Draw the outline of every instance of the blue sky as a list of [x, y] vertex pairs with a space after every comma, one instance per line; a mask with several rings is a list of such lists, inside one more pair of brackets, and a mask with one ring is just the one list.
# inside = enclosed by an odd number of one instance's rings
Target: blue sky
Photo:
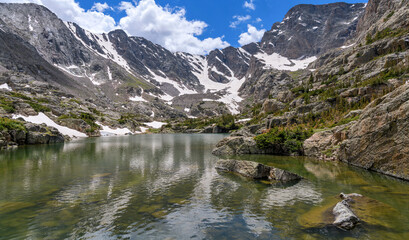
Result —
[[[63, 20], [76, 22], [81, 26], [93, 32], [106, 32], [116, 28], [122, 28], [131, 35], [142, 36], [173, 51], [183, 51], [200, 54], [204, 54], [215, 48], [221, 48], [231, 45], [237, 47], [252, 41], [258, 41], [265, 30], [269, 30], [274, 22], [281, 21], [290, 8], [298, 4], [324, 4], [338, 1], [324, 0], [200, 0], [114, 0], [109, 1], [97, 0], [93, 1], [85, 0], [0, 0], [0, 2], [33, 2], [44, 5], [54, 12]], [[344, 2], [352, 3], [365, 2], [364, 0], [348, 0]]]

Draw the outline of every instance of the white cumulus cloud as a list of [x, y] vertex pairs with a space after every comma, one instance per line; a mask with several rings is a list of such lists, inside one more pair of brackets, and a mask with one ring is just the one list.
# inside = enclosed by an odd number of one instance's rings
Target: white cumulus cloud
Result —
[[138, 3], [122, 2], [119, 8], [126, 11], [126, 16], [120, 19], [119, 26], [131, 35], [144, 37], [172, 51], [183, 51], [195, 54], [204, 54], [216, 48], [223, 48], [229, 46], [227, 42], [223, 41], [223, 37], [209, 38], [202, 40], [198, 38], [207, 26], [205, 22], [197, 20], [188, 21], [185, 16], [186, 12], [184, 8], [173, 8], [158, 6], [154, 0], [142, 0]]
[[233, 16], [233, 19], [235, 19], [235, 21], [231, 22], [230, 26], [231, 28], [235, 28], [241, 23], [247, 21], [251, 19], [251, 16], [249, 15], [244, 16], [240, 16], [236, 15], [237, 16]]
[[256, 42], [260, 41], [264, 34], [266, 30], [264, 29], [257, 30], [257, 28], [249, 24], [246, 26], [248, 27], [248, 31], [241, 34], [240, 33], [239, 39], [238, 41], [241, 46], [248, 44], [252, 42]]
[[256, 8], [254, 2], [254, 0], [249, 0], [251, 1], [245, 1], [243, 6], [246, 8], [253, 10], [257, 9]]
[[92, 6], [91, 10], [95, 10], [99, 12], [103, 12], [108, 9], [112, 9], [106, 2], [102, 3], [96, 2], [98, 3], [94, 3], [93, 8]]
[[46, 6], [49, 9], [56, 14], [60, 18], [65, 21], [69, 21], [74, 22], [78, 24], [82, 27], [95, 33], [99, 33], [106, 32], [113, 30], [116, 26], [116, 22], [112, 17], [105, 14], [101, 12], [95, 11], [92, 9], [87, 11], [80, 7], [78, 3], [73, 0], [9, 0], [2, 0], [2, 2], [17, 3], [34, 3]]

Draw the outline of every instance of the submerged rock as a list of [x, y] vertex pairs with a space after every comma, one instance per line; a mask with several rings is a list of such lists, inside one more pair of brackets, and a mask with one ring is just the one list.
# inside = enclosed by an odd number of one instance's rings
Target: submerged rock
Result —
[[278, 180], [284, 182], [302, 179], [299, 175], [289, 172], [288, 171], [276, 168], [271, 168], [270, 171], [269, 179], [272, 180]]
[[250, 161], [238, 160], [231, 160], [233, 159], [225, 160], [220, 159], [216, 164], [216, 169], [223, 171], [230, 172], [234, 172], [246, 177], [254, 179], [266, 179], [286, 182], [287, 181], [298, 180], [302, 178], [298, 175], [284, 170], [264, 165], [260, 163]]
[[338, 197], [331, 197], [327, 199], [319, 206], [313, 208], [309, 211], [299, 217], [297, 220], [300, 225], [305, 228], [311, 228], [316, 229], [330, 227], [336, 227], [343, 230], [351, 230], [361, 222], [365, 224], [360, 225], [360, 227], [365, 228], [374, 228], [378, 227], [387, 229], [392, 227], [394, 225], [387, 219], [396, 219], [396, 215], [398, 214], [397, 210], [386, 204], [365, 196], [356, 193], [346, 194], [342, 193], [338, 196], [343, 200], [340, 202]]

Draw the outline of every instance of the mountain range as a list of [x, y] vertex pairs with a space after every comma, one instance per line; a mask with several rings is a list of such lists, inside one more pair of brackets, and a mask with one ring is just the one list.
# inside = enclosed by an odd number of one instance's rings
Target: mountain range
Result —
[[[156, 98], [160, 105], [167, 104], [171, 115], [184, 116], [188, 115], [195, 116], [217, 115], [229, 112], [237, 115], [243, 108], [243, 100], [260, 95], [260, 90], [250, 90], [245, 87], [259, 80], [259, 76], [274, 69], [290, 71], [304, 69], [321, 54], [331, 49], [343, 46], [355, 35], [358, 21], [365, 11], [365, 4], [353, 4], [339, 3], [324, 5], [298, 5], [288, 12], [282, 22], [274, 24], [271, 30], [267, 31], [260, 42], [248, 44], [240, 48], [229, 47], [224, 49], [211, 51], [207, 56], [194, 55], [180, 52], [174, 53], [141, 37], [128, 36], [124, 31], [119, 29], [105, 34], [93, 34], [74, 23], [62, 21], [45, 7], [33, 4], [10, 4], [0, 3], [0, 25], [3, 44], [1, 65], [8, 69], [23, 73], [62, 89], [77, 97], [91, 99], [106, 107], [114, 104], [141, 105]], [[201, 112], [196, 109], [204, 101], [222, 103], [215, 109], [213, 104], [207, 104], [212, 111]], [[179, 110], [176, 114], [173, 109]]]

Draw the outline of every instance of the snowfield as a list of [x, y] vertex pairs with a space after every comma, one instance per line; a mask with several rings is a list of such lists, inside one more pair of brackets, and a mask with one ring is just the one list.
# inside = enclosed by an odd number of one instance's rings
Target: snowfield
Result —
[[132, 134], [132, 130], [131, 132], [128, 128], [121, 128], [113, 129], [108, 126], [106, 126], [98, 122], [95, 123], [102, 127], [102, 130], [100, 130], [101, 136], [108, 136], [119, 135], [123, 135]]
[[167, 123], [155, 121], [148, 123], [143, 123], [146, 125], [152, 128], [157, 129], [161, 128], [162, 126], [167, 124]]
[[5, 83], [0, 85], [0, 89], [4, 89], [8, 91], [12, 91], [12, 89], [7, 85], [9, 84]]
[[23, 118], [25, 121], [37, 124], [46, 124], [47, 126], [54, 127], [61, 133], [64, 135], [67, 135], [71, 137], [87, 137], [87, 135], [83, 133], [73, 129], [59, 125], [52, 120], [47, 116], [43, 113], [41, 112], [36, 116], [30, 116], [26, 117], [21, 115], [13, 115], [12, 119]]
[[264, 69], [274, 69], [281, 70], [296, 71], [300, 69], [304, 69], [308, 67], [308, 65], [317, 59], [315, 56], [303, 59], [289, 59], [280, 55], [276, 53], [269, 55], [266, 53], [259, 53], [255, 55], [255, 57], [264, 62], [265, 65]]

